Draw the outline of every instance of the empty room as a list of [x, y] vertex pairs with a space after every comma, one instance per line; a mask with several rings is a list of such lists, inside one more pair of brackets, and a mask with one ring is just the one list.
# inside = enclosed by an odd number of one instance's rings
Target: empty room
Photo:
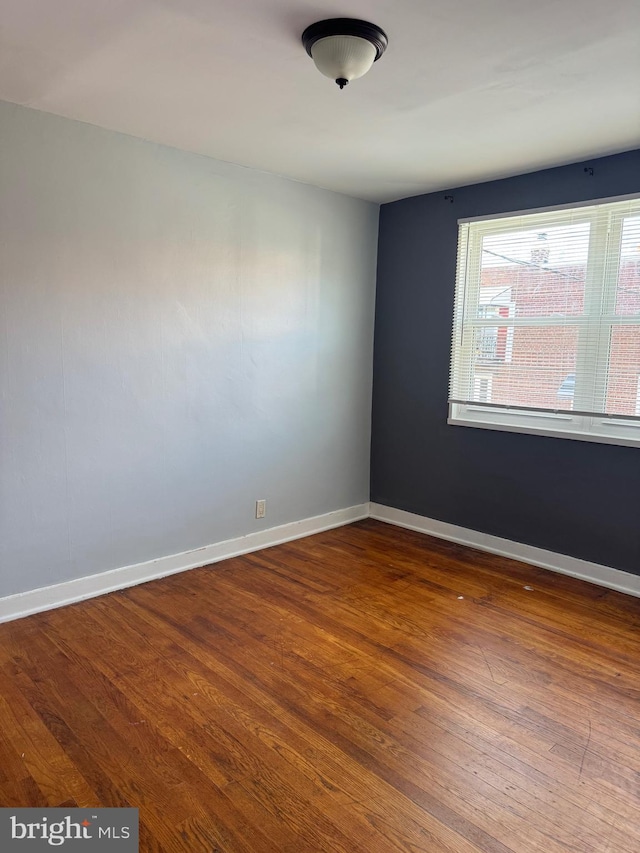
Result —
[[640, 6], [636, 0], [551, 0], [316, 2], [297, 0], [0, 0], [0, 852], [42, 850], [199, 853], [640, 853]]

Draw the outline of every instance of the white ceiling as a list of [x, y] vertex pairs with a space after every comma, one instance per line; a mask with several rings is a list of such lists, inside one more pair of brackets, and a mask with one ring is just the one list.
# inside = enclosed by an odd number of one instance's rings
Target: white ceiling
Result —
[[[632, 149], [640, 143], [640, 0], [319, 0], [0, 0], [0, 98], [198, 153], [276, 173], [366, 199], [383, 201]], [[387, 31], [390, 48], [369, 74], [342, 90], [318, 73], [300, 43], [301, 30], [318, 19], [346, 16], [369, 19]]]

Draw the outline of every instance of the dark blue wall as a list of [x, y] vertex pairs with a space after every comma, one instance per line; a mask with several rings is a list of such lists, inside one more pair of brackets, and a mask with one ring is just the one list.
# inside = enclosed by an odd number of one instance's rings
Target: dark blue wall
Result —
[[[586, 442], [447, 425], [448, 383], [457, 240], [457, 219], [574, 202], [640, 192], [640, 150], [614, 156], [497, 181], [407, 199], [381, 206], [375, 338], [371, 500], [385, 505], [640, 574], [640, 449]], [[443, 197], [453, 195], [453, 204]]]

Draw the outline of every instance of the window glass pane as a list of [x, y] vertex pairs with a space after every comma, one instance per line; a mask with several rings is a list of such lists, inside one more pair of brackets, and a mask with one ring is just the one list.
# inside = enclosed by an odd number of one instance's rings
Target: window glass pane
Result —
[[589, 222], [578, 222], [567, 225], [544, 227], [534, 230], [518, 230], [485, 235], [482, 240], [479, 307], [481, 312], [485, 306], [510, 306], [510, 316], [535, 318], [540, 317], [579, 316], [584, 312], [585, 279], [590, 229]]
[[610, 414], [631, 415], [640, 415], [640, 326], [617, 326], [612, 329], [611, 335], [609, 373], [605, 411]]
[[[513, 336], [513, 328], [506, 326], [484, 326], [477, 329], [476, 340], [476, 352], [478, 361], [489, 362], [498, 361], [502, 362], [511, 360], [511, 356]], [[494, 319], [498, 321], [502, 317], [512, 316], [512, 306], [506, 305], [480, 305], [478, 312], [479, 316], [484, 319]]]
[[501, 343], [500, 336], [502, 330], [498, 327], [493, 354], [508, 353], [509, 358], [501, 357], [487, 358], [489, 328], [475, 328], [475, 355], [473, 369], [472, 399], [477, 402], [568, 410], [573, 408], [578, 337], [577, 326], [533, 326], [505, 329], [510, 339], [505, 336]]
[[619, 269], [616, 294], [616, 315], [640, 315], [640, 216], [626, 217], [623, 221]]

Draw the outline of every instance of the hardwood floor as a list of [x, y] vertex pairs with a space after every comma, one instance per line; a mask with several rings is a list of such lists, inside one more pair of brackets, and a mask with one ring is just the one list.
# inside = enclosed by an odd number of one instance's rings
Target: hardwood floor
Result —
[[141, 850], [306, 853], [479, 853], [639, 853], [640, 842], [640, 600], [507, 560], [368, 520], [316, 536], [0, 626], [0, 804], [6, 806], [136, 806], [140, 808]]

